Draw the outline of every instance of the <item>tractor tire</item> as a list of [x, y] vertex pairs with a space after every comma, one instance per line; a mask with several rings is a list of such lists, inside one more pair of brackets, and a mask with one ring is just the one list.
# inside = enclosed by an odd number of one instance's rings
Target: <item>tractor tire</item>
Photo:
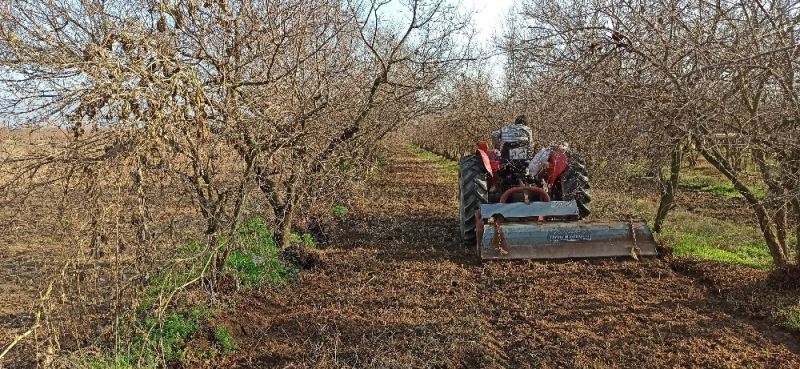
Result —
[[487, 173], [482, 161], [478, 155], [469, 155], [463, 157], [459, 163], [459, 209], [461, 237], [464, 247], [476, 246], [476, 213], [480, 205], [488, 202]]
[[587, 170], [585, 165], [581, 159], [573, 153], [568, 153], [568, 166], [561, 178], [561, 192], [563, 201], [576, 201], [578, 208], [580, 220], [587, 217], [591, 214], [591, 196], [589, 191], [591, 187]]

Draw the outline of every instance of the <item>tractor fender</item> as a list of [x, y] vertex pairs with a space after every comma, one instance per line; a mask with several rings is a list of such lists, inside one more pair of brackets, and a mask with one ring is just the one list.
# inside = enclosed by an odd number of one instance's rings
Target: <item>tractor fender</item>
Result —
[[548, 160], [548, 171], [546, 180], [549, 185], [553, 186], [558, 178], [563, 174], [567, 167], [567, 157], [565, 152], [561, 149], [553, 149]]
[[486, 151], [482, 150], [480, 148], [476, 150], [476, 155], [480, 156], [485, 169], [488, 175], [489, 176], [493, 176], [493, 163]]

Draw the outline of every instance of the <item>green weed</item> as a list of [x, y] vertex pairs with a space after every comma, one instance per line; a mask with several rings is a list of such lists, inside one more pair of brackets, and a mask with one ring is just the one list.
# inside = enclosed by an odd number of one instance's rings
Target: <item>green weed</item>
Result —
[[[166, 298], [190, 282], [200, 277], [212, 253], [205, 243], [191, 241], [179, 248], [174, 255], [176, 262], [164, 269], [149, 280], [137, 309], [136, 331], [141, 333], [133, 333], [127, 349], [115, 357], [103, 359], [95, 359], [91, 365], [99, 369], [112, 368], [124, 369], [129, 367], [142, 368], [157, 367], [162, 360], [168, 364], [186, 360], [187, 351], [186, 343], [203, 325], [210, 318], [210, 313], [206, 307], [196, 307], [179, 312], [172, 307], [180, 294], [174, 295], [170, 306], [161, 318], [155, 314], [167, 303]], [[224, 247], [227, 241], [222, 239], [219, 247]]]
[[[668, 215], [661, 234], [656, 236], [671, 247], [676, 257], [709, 260], [746, 266], [759, 269], [769, 269], [772, 265], [772, 260], [760, 230], [756, 227], [746, 223], [725, 221], [684, 210], [675, 209]], [[730, 198], [741, 196], [729, 181], [705, 163], [694, 169], [684, 168], [681, 174], [679, 183], [681, 187], [694, 189]], [[624, 201], [630, 211], [651, 220], [656, 210], [657, 199], [640, 199]], [[763, 185], [759, 183], [753, 174], [747, 177], [747, 183], [757, 196], [763, 196], [765, 192]], [[605, 199], [601, 195], [596, 205], [609, 201], [620, 202], [619, 198]]]
[[185, 360], [187, 351], [186, 344], [193, 334], [201, 328], [203, 323], [208, 319], [209, 315], [206, 309], [196, 308], [187, 313], [169, 313], [161, 324], [153, 321], [150, 323], [154, 325], [151, 330], [150, 337], [152, 342], [160, 343], [162, 354], [167, 363]]
[[336, 205], [338, 206], [334, 206], [332, 211], [334, 215], [338, 216], [339, 217], [343, 217], [347, 215], [349, 211], [350, 210], [346, 207], [341, 205]]
[[[214, 358], [218, 353], [215, 347], [207, 352], [191, 352], [187, 345], [192, 336], [202, 329], [211, 316], [206, 308], [195, 308], [181, 312], [170, 307], [161, 320], [154, 314], [165, 303], [164, 298], [201, 275], [214, 251], [201, 242], [190, 242], [177, 250], [175, 256], [176, 262], [150, 279], [137, 310], [136, 331], [142, 333], [133, 333], [128, 348], [115, 356], [91, 358], [85, 361], [86, 367], [96, 369], [154, 368], [165, 362], [169, 364], [186, 361], [189, 356]], [[285, 285], [296, 276], [297, 268], [283, 260], [273, 234], [263, 219], [255, 218], [242, 224], [237, 230], [236, 238], [239, 247], [231, 253], [225, 267], [227, 272], [242, 282], [245, 287], [254, 288], [269, 284]], [[214, 334], [222, 352], [229, 353], [235, 348], [233, 337], [222, 327], [216, 327]], [[291, 240], [313, 248], [314, 238], [309, 234], [293, 234]], [[219, 248], [233, 245], [228, 238], [221, 238]]]
[[[132, 331], [128, 347], [115, 356], [90, 359], [87, 363], [88, 368], [107, 369], [146, 368], [157, 367], [161, 357], [168, 363], [184, 360], [185, 352], [184, 346], [189, 337], [196, 332], [209, 315], [207, 309], [198, 307], [182, 313], [168, 310], [161, 320], [156, 314], [167, 303], [166, 298], [194, 279], [200, 277], [211, 253], [204, 243], [189, 242], [178, 249], [174, 255], [176, 262], [168, 266], [148, 280], [148, 284], [136, 309], [137, 319], [135, 326], [128, 328]], [[178, 295], [174, 295], [172, 304]]]
[[778, 310], [777, 314], [779, 319], [785, 327], [795, 331], [800, 332], [800, 304], [784, 308]]
[[210, 317], [210, 312], [205, 308], [197, 307], [185, 312], [170, 312], [160, 321], [154, 317], [149, 317], [138, 323], [142, 333], [135, 334], [131, 340], [128, 348], [115, 356], [92, 357], [85, 360], [83, 366], [90, 369], [110, 369], [157, 368], [165, 363], [170, 364], [181, 362], [185, 362], [190, 352], [187, 344], [194, 334], [199, 331]]
[[223, 354], [227, 355], [234, 352], [236, 349], [236, 345], [235, 340], [231, 333], [225, 327], [220, 325], [215, 328], [214, 332], [214, 336], [217, 343], [222, 351]]
[[357, 168], [352, 161], [348, 160], [343, 160], [338, 163], [338, 168], [340, 172], [344, 174], [346, 173], [350, 173], [354, 172]]
[[[226, 270], [241, 282], [245, 288], [256, 288], [268, 285], [285, 285], [294, 280], [298, 272], [297, 267], [283, 260], [281, 256], [280, 249], [275, 241], [273, 233], [261, 218], [254, 218], [242, 224], [238, 230], [238, 237], [241, 247], [232, 252], [226, 262]], [[313, 243], [313, 238], [309, 237], [298, 236], [300, 241]]]
[[[138, 307], [140, 313], [151, 310], [159, 303], [164, 296], [168, 296], [174, 291], [178, 289], [201, 276], [211, 254], [211, 250], [203, 243], [195, 241], [191, 241], [178, 249], [175, 256], [177, 261], [149, 279], [147, 288], [145, 289], [142, 301]], [[220, 243], [220, 247], [224, 247], [227, 241], [223, 239]]]
[[306, 247], [311, 248], [316, 248], [316, 243], [312, 235], [308, 233], [299, 234], [297, 233], [291, 233], [290, 236], [290, 243], [295, 244], [301, 244]]

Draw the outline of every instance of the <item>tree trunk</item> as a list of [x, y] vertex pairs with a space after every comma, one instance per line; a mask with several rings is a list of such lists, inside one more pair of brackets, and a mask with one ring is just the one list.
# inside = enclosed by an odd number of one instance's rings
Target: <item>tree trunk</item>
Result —
[[702, 146], [702, 142], [695, 137], [697, 147], [703, 157], [732, 183], [736, 189], [746, 200], [753, 209], [757, 219], [764, 238], [776, 267], [782, 269], [786, 267], [788, 262], [787, 256], [783, 251], [772, 228], [772, 220], [767, 210], [763, 204], [743, 182], [738, 178], [731, 165], [722, 153], [715, 149]]
[[[228, 230], [229, 234], [234, 234], [240, 223], [240, 216], [248, 194], [246, 187], [248, 182], [251, 180], [251, 175], [253, 172], [253, 167], [258, 154], [257, 151], [254, 155], [246, 154], [244, 157], [246, 165], [244, 170], [242, 179], [238, 187], [237, 196], [231, 218], [230, 226]], [[228, 242], [218, 257], [217, 264], [217, 269], [222, 270], [232, 250], [231, 243]]]
[[800, 268], [800, 199], [796, 197], [791, 200], [791, 204], [794, 211], [795, 233], [795, 246], [794, 244], [795, 252], [795, 264]]
[[771, 222], [770, 227], [774, 226], [775, 232], [770, 232], [775, 239], [775, 242], [780, 249], [780, 255], [788, 265], [789, 252], [787, 236], [787, 228], [788, 230], [787, 217], [788, 205], [785, 199], [787, 194], [782, 184], [775, 178], [772, 175], [763, 150], [754, 148], [751, 153], [754, 161], [761, 174], [763, 181], [768, 185], [769, 193], [765, 199], [769, 202], [778, 203], [777, 209], [774, 214], [774, 218], [769, 219]]
[[292, 226], [295, 211], [294, 200], [292, 199], [290, 203], [288, 203], [285, 209], [283, 218], [280, 222], [279, 227], [279, 233], [276, 235], [280, 243], [279, 246], [283, 249], [287, 248], [291, 242]]
[[654, 223], [653, 232], [660, 233], [662, 229], [664, 220], [666, 219], [668, 213], [674, 206], [674, 199], [678, 184], [682, 160], [683, 152], [681, 143], [674, 146], [671, 156], [670, 169], [670, 177], [668, 181], [664, 181], [662, 177], [662, 185], [661, 196]]
[[295, 188], [297, 179], [297, 175], [291, 175], [289, 179], [284, 184], [286, 191], [284, 200], [280, 206], [275, 207], [276, 231], [275, 238], [281, 248], [286, 248], [290, 242], [294, 217], [296, 212], [296, 206], [298, 202], [298, 196]]
[[775, 223], [777, 234], [777, 239], [781, 247], [783, 254], [788, 257], [789, 251], [787, 236], [788, 229], [787, 218], [788, 216], [787, 211], [789, 204], [782, 202], [781, 207], [776, 211], [774, 223]]
[[763, 205], [756, 205], [754, 209], [756, 213], [762, 233], [767, 244], [771, 255], [773, 259], [775, 266], [782, 269], [787, 266], [787, 255], [784, 254], [780, 244], [778, 241], [776, 236], [772, 230], [771, 225], [770, 218], [767, 211]]

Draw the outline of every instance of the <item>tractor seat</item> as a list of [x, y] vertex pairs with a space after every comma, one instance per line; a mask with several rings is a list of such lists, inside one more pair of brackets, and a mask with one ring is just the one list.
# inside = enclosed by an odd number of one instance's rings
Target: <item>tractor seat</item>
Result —
[[528, 142], [524, 141], [518, 141], [514, 142], [506, 142], [502, 144], [500, 151], [501, 157], [507, 160], [524, 160], [526, 161], [530, 159], [530, 148]]

